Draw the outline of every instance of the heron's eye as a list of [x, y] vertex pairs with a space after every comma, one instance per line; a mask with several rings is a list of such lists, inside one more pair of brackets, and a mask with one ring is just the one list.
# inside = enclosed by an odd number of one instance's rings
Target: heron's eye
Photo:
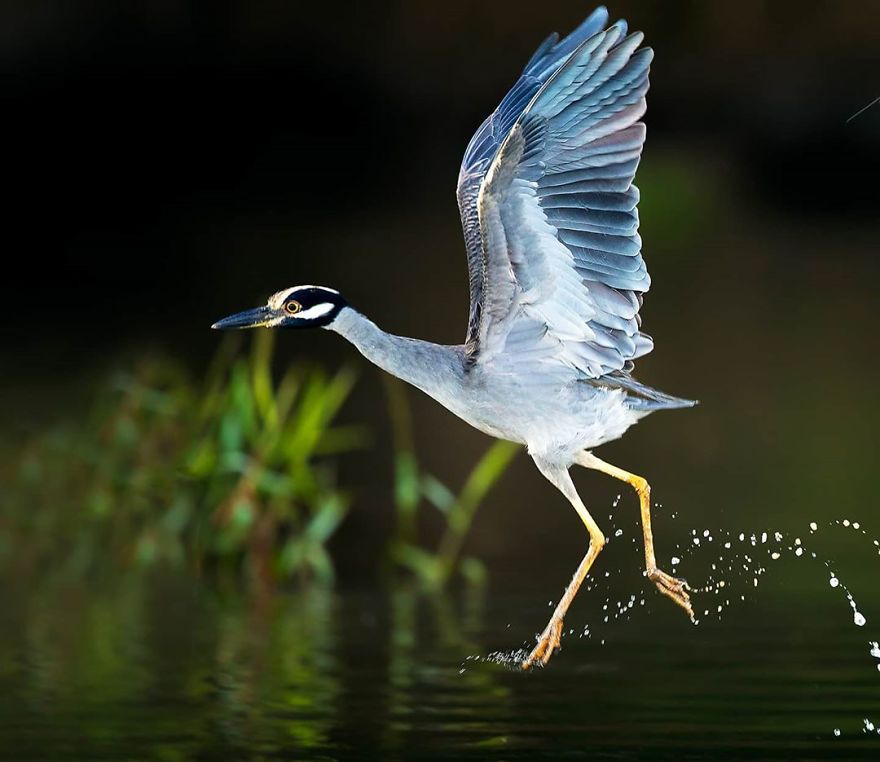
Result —
[[289, 315], [295, 315], [301, 311], [302, 307], [298, 301], [294, 300], [290, 300], [284, 304], [283, 310]]

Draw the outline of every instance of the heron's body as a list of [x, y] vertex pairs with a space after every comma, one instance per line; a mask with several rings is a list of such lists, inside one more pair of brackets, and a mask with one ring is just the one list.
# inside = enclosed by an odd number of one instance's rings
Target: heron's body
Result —
[[625, 21], [607, 27], [607, 10], [599, 8], [563, 41], [553, 34], [538, 48], [515, 85], [477, 131], [466, 150], [459, 175], [457, 193], [468, 258], [471, 302], [466, 340], [462, 345], [442, 345], [390, 335], [349, 305], [335, 289], [305, 285], [276, 293], [265, 306], [221, 320], [215, 327], [323, 327], [341, 334], [374, 364], [417, 387], [471, 425], [488, 435], [524, 444], [541, 473], [569, 499], [590, 534], [590, 547], [524, 666], [546, 662], [559, 646], [563, 617], [606, 539], [582, 502], [568, 474], [574, 464], [602, 471], [633, 486], [639, 495], [645, 543], [646, 574], [662, 592], [692, 614], [685, 583], [658, 570], [654, 556], [648, 482], [598, 459], [590, 450], [619, 437], [642, 416], [659, 409], [693, 406], [693, 402], [670, 396], [637, 382], [631, 375], [634, 360], [652, 350], [654, 341], [642, 331], [639, 310], [650, 283], [638, 233], [638, 191], [633, 181], [645, 138], [644, 115], [652, 50], [640, 47], [642, 34], [627, 35]]
[[499, 373], [469, 360], [468, 345], [442, 345], [387, 334], [358, 312], [347, 307], [330, 328], [349, 340], [370, 361], [420, 389], [469, 424], [488, 435], [526, 445], [530, 453], [567, 466], [573, 463], [578, 453], [618, 438], [646, 412], [634, 408], [633, 401], [623, 390], [564, 376], [543, 383], [539, 396], [535, 394], [536, 379], [513, 373]]

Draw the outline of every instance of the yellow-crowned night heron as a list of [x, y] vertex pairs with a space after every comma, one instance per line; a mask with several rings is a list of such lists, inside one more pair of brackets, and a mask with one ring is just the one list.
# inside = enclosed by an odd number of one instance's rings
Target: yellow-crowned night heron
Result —
[[472, 138], [463, 158], [457, 192], [467, 250], [471, 303], [466, 343], [449, 346], [390, 335], [353, 308], [336, 290], [318, 286], [299, 286], [279, 291], [264, 306], [220, 320], [213, 328], [288, 327], [323, 327], [341, 334], [374, 364], [419, 388], [473, 426], [489, 435], [526, 445], [540, 472], [569, 499], [588, 530], [591, 545], [523, 667], [546, 663], [560, 644], [562, 621], [578, 589], [607, 540], [578, 495], [568, 472], [572, 463], [598, 470], [633, 486], [640, 500], [647, 576], [668, 596], [692, 616], [686, 583], [663, 572], [656, 565], [651, 529], [649, 484], [645, 479], [601, 461], [590, 450], [623, 434], [635, 421], [656, 410], [695, 405], [638, 383], [631, 375], [633, 360], [651, 351], [652, 339], [640, 330], [639, 308], [651, 282], [640, 252], [637, 205], [639, 194], [633, 181], [646, 133], [643, 122], [652, 49], [640, 48], [642, 33], [628, 34], [624, 20], [607, 27], [608, 12], [600, 7], [563, 40], [554, 34], [537, 49], [517, 82]]

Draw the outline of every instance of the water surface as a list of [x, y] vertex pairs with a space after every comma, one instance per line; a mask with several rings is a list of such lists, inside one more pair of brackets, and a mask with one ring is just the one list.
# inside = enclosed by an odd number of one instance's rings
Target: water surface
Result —
[[20, 584], [9, 583], [0, 623], [0, 733], [3, 759], [400, 759], [453, 757], [464, 759], [878, 759], [880, 734], [865, 732], [864, 718], [880, 718], [880, 675], [869, 652], [866, 628], [855, 628], [846, 607], [830, 596], [826, 607], [799, 601], [780, 588], [740, 603], [720, 621], [707, 619], [696, 628], [656, 594], [606, 624], [598, 611], [607, 591], [596, 590], [579, 599], [567, 623], [573, 631], [549, 667], [528, 675], [484, 658], [495, 650], [519, 648], [550, 612], [534, 589], [492, 594], [489, 590], [461, 590], [445, 595], [426, 595], [405, 586], [254, 593], [180, 576], [131, 577], [88, 584], [44, 583], [24, 596]]

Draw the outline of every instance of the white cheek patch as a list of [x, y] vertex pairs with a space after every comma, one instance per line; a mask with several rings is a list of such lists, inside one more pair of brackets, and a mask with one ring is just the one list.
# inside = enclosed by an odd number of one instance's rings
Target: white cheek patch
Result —
[[334, 305], [330, 303], [322, 303], [299, 312], [292, 316], [296, 319], [310, 320], [318, 318], [332, 311], [334, 307]]

